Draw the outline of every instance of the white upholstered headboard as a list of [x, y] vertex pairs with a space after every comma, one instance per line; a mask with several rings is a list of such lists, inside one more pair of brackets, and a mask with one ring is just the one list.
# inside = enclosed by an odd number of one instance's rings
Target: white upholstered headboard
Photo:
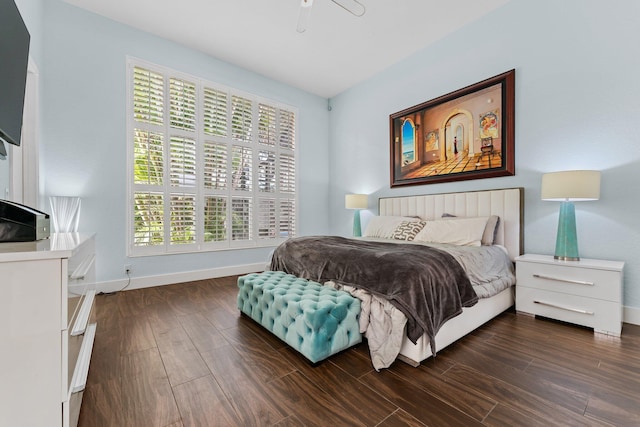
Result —
[[524, 195], [524, 188], [490, 190], [396, 197], [379, 198], [379, 215], [419, 216], [425, 219], [439, 219], [445, 213], [463, 217], [471, 217], [497, 215], [501, 218], [496, 236], [496, 243], [506, 247], [512, 260], [523, 253], [524, 244], [523, 233], [523, 223], [524, 211], [523, 207]]

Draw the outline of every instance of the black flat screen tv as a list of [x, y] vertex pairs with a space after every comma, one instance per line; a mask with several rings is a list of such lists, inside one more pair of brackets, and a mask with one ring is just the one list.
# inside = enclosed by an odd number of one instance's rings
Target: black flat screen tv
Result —
[[30, 40], [30, 35], [14, 0], [0, 0], [0, 139], [12, 144], [20, 145], [22, 126]]

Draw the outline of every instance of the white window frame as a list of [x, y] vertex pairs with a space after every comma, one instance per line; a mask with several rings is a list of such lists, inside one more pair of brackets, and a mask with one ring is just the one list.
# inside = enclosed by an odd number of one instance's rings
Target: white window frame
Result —
[[[127, 57], [127, 75], [126, 79], [127, 99], [127, 205], [127, 255], [131, 257], [263, 247], [277, 246], [288, 238], [297, 235], [299, 206], [298, 200], [299, 186], [298, 172], [299, 168], [298, 108], [245, 92], [133, 57]], [[167, 196], [172, 192], [180, 192], [182, 187], [172, 187], [169, 178], [169, 145], [171, 136], [188, 136], [184, 131], [169, 127], [169, 106], [168, 85], [171, 78], [182, 79], [196, 84], [196, 132], [188, 135], [196, 139], [196, 185], [193, 189], [196, 199], [195, 207], [196, 233], [195, 242], [186, 244], [170, 244], [170, 210], [167, 206], [170, 202]], [[164, 195], [164, 243], [156, 245], [140, 246], [135, 245], [134, 195], [138, 191], [144, 191], [147, 187], [134, 183], [134, 129], [151, 130], [157, 132], [163, 127], [164, 175], [161, 188]], [[141, 67], [162, 75], [164, 83], [164, 118], [162, 127], [139, 122], [134, 119], [133, 104], [133, 71], [135, 67]], [[295, 130], [293, 151], [281, 147], [276, 137], [275, 146], [268, 146], [258, 142], [259, 103], [276, 108], [276, 116], [279, 111], [284, 110], [295, 115], [294, 124]], [[280, 169], [276, 166], [276, 192], [259, 192], [258, 167], [258, 152], [266, 149], [275, 152], [277, 165], [281, 154], [292, 155], [295, 163], [294, 192], [280, 192]], [[204, 103], [203, 97], [204, 87], [225, 92], [227, 96], [227, 137], [205, 135], [199, 112], [202, 111]], [[204, 139], [226, 145], [227, 151], [227, 188], [223, 190], [205, 190], [203, 177], [204, 161]], [[226, 215], [226, 239], [222, 241], [204, 242], [204, 197], [219, 195], [227, 198]], [[232, 139], [231, 122], [231, 96], [240, 96], [252, 101], [252, 134], [251, 141], [246, 143]], [[232, 146], [242, 146], [252, 149], [252, 191], [234, 191], [231, 184], [232, 176]], [[233, 197], [252, 197], [251, 239], [245, 240], [232, 240], [232, 232], [231, 201]], [[276, 198], [275, 220], [276, 224], [276, 237], [259, 238], [258, 220], [259, 216], [258, 201], [261, 197]], [[280, 231], [280, 209], [281, 201], [290, 201], [294, 202], [294, 218], [292, 226], [293, 234], [284, 236]]]

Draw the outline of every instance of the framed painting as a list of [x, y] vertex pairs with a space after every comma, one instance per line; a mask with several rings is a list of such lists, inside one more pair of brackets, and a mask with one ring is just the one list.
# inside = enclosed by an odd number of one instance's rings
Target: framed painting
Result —
[[515, 96], [515, 69], [506, 72], [399, 112], [390, 115], [390, 187], [455, 181], [515, 175], [515, 144], [514, 140]]

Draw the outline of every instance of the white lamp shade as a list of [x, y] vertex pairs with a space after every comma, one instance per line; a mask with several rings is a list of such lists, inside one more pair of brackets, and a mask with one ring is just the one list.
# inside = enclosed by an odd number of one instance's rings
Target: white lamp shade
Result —
[[49, 198], [51, 210], [51, 222], [52, 228], [55, 233], [62, 233], [77, 232], [78, 229], [81, 205], [81, 199], [78, 197], [52, 196]]
[[566, 171], [547, 173], [542, 176], [541, 199], [551, 201], [579, 201], [598, 200], [600, 195], [600, 172], [591, 170], [574, 170], [572, 171]]
[[348, 209], [366, 209], [368, 206], [368, 196], [365, 194], [347, 194], [345, 197], [345, 207]]

